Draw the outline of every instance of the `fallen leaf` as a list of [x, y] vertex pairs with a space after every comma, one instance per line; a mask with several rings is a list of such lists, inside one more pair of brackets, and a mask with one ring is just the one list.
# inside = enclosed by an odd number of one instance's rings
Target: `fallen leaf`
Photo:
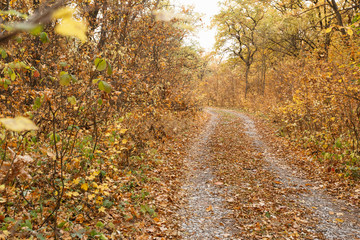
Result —
[[88, 190], [88, 184], [87, 183], [83, 183], [81, 186], [81, 190], [82, 189], [86, 191]]
[[345, 221], [343, 219], [337, 218], [334, 220], [337, 222], [343, 223]]
[[105, 206], [104, 208], [103, 206], [99, 208], [98, 211], [101, 212], [105, 213]]

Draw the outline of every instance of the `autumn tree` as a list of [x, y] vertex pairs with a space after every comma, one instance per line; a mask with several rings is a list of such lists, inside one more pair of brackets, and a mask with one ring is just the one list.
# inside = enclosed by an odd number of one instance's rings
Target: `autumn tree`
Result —
[[234, 1], [227, 1], [223, 4], [223, 8], [220, 14], [215, 17], [214, 22], [218, 27], [217, 46], [218, 49], [223, 48], [223, 51], [228, 52], [237, 57], [244, 63], [245, 67], [245, 99], [249, 89], [249, 78], [250, 68], [254, 61], [254, 56], [258, 50], [258, 44], [256, 41], [256, 36], [259, 25], [264, 16], [264, 13], [261, 4], [250, 4], [246, 1], [240, 0]]

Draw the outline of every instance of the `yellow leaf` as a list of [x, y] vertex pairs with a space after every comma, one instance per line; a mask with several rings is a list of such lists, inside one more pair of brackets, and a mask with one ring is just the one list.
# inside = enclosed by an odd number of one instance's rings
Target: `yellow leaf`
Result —
[[87, 183], [83, 183], [81, 186], [81, 190], [82, 189], [86, 191], [88, 190], [88, 184]]
[[206, 211], [208, 211], [206, 212], [213, 211], [213, 208], [211, 204], [207, 209], [206, 207]]
[[0, 122], [4, 125], [6, 129], [8, 129], [12, 131], [16, 131], [18, 132], [26, 130], [38, 130], [38, 128], [34, 123], [34, 122], [27, 118], [23, 117], [17, 117], [13, 118], [0, 118]]
[[74, 196], [78, 196], [81, 195], [77, 192], [67, 192], [66, 195], [70, 197]]
[[122, 144], [125, 144], [129, 141], [127, 139], [123, 139], [122, 142]]
[[347, 30], [347, 34], [351, 36], [353, 35], [353, 31], [350, 26], [349, 28], [348, 26]]
[[73, 180], [73, 184], [78, 184], [80, 180], [80, 178], [77, 178]]
[[102, 204], [103, 197], [98, 196], [96, 200], [96, 203], [100, 205], [101, 204]]
[[95, 194], [90, 194], [92, 195], [88, 195], [88, 199], [91, 200], [95, 198]]
[[331, 32], [333, 27], [329, 27], [331, 28], [327, 28], [325, 31], [325, 33], [330, 33]]
[[53, 16], [51, 16], [55, 19], [62, 19], [60, 23], [55, 27], [55, 32], [61, 35], [75, 37], [79, 38], [82, 42], [86, 42], [87, 38], [86, 35], [87, 27], [84, 21], [76, 21], [73, 17], [75, 10], [74, 8], [66, 7], [64, 7], [54, 12]]
[[338, 222], [343, 223], [345, 221], [342, 219], [338, 218], [334, 219]]
[[54, 12], [52, 17], [55, 19], [64, 18], [72, 18], [73, 14], [74, 14], [75, 10], [76, 9], [68, 7], [64, 7], [59, 9]]
[[0, 185], [0, 192], [4, 191], [5, 189], [5, 185]]
[[77, 21], [71, 18], [67, 19], [62, 19], [60, 23], [55, 28], [55, 32], [61, 35], [73, 37], [77, 37], [79, 39], [83, 42], [86, 42], [87, 40], [86, 33], [87, 29], [86, 24], [82, 21]]
[[98, 209], [100, 213], [101, 212], [105, 213], [105, 208], [103, 206]]
[[121, 129], [120, 132], [120, 134], [125, 134], [126, 133], [128, 129]]
[[96, 177], [93, 175], [89, 175], [91, 176], [86, 177], [86, 180], [94, 180]]

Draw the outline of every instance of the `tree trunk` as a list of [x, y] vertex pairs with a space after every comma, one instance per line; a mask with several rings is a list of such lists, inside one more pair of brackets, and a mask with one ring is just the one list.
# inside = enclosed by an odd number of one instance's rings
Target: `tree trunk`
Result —
[[262, 79], [261, 86], [261, 94], [264, 95], [265, 93], [266, 76], [266, 72], [267, 68], [266, 63], [266, 56], [267, 55], [263, 54], [262, 59], [262, 76], [261, 81]]
[[248, 77], [250, 69], [250, 65], [248, 64], [246, 64], [245, 77], [245, 99], [247, 98], [247, 94], [249, 89], [249, 86]]

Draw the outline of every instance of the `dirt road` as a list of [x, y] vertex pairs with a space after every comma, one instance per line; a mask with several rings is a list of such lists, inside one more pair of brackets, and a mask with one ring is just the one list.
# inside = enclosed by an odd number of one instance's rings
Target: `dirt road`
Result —
[[302, 170], [290, 164], [286, 158], [277, 152], [257, 128], [252, 118], [243, 113], [222, 109], [207, 109], [210, 119], [203, 131], [193, 145], [185, 162], [186, 168], [186, 178], [183, 184], [183, 189], [186, 201], [179, 214], [182, 218], [182, 239], [360, 239], [360, 210], [346, 201], [334, 199], [324, 188], [322, 182], [309, 179]]

